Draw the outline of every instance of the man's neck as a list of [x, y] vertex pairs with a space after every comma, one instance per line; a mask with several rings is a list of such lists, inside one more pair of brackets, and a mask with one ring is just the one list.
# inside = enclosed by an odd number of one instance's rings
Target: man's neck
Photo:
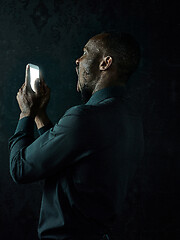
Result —
[[104, 84], [97, 84], [95, 87], [95, 88], [92, 93], [93, 94], [98, 91], [105, 88], [109, 87], [118, 86], [125, 86], [125, 83], [123, 82], [118, 82], [120, 81], [116, 82], [118, 81], [114, 82], [108, 82], [108, 84], [102, 83]]
[[92, 93], [93, 94], [99, 90], [100, 90], [107, 87], [118, 86], [125, 86], [127, 79], [127, 77], [119, 77], [115, 74], [111, 74], [111, 76], [107, 75], [109, 74], [104, 75], [102, 74], [95, 86], [95, 87]]

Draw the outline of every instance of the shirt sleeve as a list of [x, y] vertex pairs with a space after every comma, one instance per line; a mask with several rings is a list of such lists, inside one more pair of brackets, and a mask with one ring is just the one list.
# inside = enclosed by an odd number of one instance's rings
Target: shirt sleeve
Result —
[[81, 118], [79, 112], [78, 108], [73, 107], [69, 112], [69, 109], [66, 113], [55, 126], [46, 131], [39, 137], [35, 141], [33, 134], [33, 127], [34, 123], [33, 119], [29, 118], [28, 117], [20, 120], [14, 135], [9, 139], [10, 163], [10, 173], [14, 181], [18, 183], [28, 183], [40, 180], [51, 176], [63, 170], [63, 169], [79, 159], [84, 155], [88, 154], [88, 151], [82, 150], [84, 143], [84, 141], [81, 135], [84, 136], [84, 124], [85, 123], [81, 124]]
[[41, 135], [47, 131], [54, 126], [53, 125], [50, 121], [48, 124], [44, 126], [39, 129], [38, 130], [39, 135]]

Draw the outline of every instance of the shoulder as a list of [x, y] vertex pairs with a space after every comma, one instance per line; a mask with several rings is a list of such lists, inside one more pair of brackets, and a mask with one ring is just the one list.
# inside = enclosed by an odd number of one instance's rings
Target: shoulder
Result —
[[79, 105], [72, 107], [66, 111], [64, 115], [63, 115], [55, 126], [54, 128], [54, 132], [58, 135], [60, 134], [65, 136], [69, 138], [69, 143], [72, 142], [75, 146], [80, 143], [82, 145], [90, 139], [91, 139], [92, 131], [92, 123], [91, 118], [92, 114], [89, 114], [89, 110], [90, 110], [89, 106], [83, 105]]
[[73, 116], [76, 117], [84, 117], [90, 114], [90, 113], [93, 109], [92, 106], [90, 106], [82, 104], [83, 105], [77, 105], [72, 107], [66, 111], [63, 117]]
[[88, 112], [88, 107], [85, 105], [76, 105], [78, 106], [74, 106], [68, 109], [61, 118], [58, 123], [58, 126], [64, 127], [67, 129], [65, 130], [72, 129], [78, 129], [79, 127], [83, 128], [82, 127], [88, 124], [88, 120], [89, 116]]

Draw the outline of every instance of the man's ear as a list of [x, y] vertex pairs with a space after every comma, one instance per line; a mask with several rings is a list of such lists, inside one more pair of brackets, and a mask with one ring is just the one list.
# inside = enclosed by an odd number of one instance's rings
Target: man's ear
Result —
[[102, 71], [107, 69], [111, 66], [112, 62], [112, 57], [111, 56], [108, 56], [104, 57], [102, 61], [101, 61], [99, 65], [99, 69]]

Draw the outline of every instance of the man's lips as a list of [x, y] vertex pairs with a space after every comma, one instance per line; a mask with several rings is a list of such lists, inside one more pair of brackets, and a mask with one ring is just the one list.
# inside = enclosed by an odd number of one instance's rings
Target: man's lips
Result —
[[79, 68], [77, 66], [76, 69], [77, 75], [79, 75]]
[[[77, 81], [77, 92], [81, 91], [80, 90], [79, 81]], [[80, 68], [76, 67], [76, 71], [78, 76], [79, 76], [79, 69]]]

